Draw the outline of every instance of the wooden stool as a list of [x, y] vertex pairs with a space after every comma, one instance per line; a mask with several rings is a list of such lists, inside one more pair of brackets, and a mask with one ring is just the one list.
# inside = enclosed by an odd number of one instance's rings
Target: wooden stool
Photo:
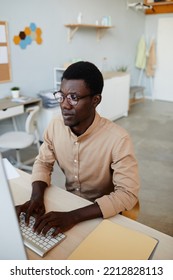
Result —
[[[141, 86], [131, 86], [130, 89], [130, 100], [129, 105], [132, 105], [140, 102], [144, 102], [145, 96], [144, 98], [144, 93], [145, 87]], [[142, 97], [140, 98], [136, 98], [137, 93], [141, 93]]]

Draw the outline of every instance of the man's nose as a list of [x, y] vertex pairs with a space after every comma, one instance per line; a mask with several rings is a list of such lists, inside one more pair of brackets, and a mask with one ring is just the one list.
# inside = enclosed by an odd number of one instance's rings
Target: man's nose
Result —
[[67, 97], [65, 97], [63, 102], [61, 104], [61, 108], [66, 109], [71, 109], [72, 107], [72, 106], [68, 101]]

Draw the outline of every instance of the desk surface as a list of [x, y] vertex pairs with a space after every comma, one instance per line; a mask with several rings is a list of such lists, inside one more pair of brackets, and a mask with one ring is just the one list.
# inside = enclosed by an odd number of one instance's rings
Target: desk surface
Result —
[[[39, 103], [41, 99], [40, 98], [26, 97], [22, 100], [24, 101], [16, 102], [18, 101], [12, 101], [14, 100], [10, 97], [6, 97], [8, 98], [4, 98], [0, 99], [0, 110], [5, 110], [9, 108], [15, 107], [21, 105], [25, 105], [35, 103], [39, 102], [37, 103]], [[18, 99], [20, 100], [20, 96]]]
[[[81, 242], [102, 220], [101, 218], [97, 218], [89, 221], [82, 222], [66, 232], [67, 238], [61, 243], [49, 252], [44, 258], [49, 260], [58, 259], [64, 260], [68, 258], [68, 257]], [[152, 256], [152, 259], [161, 260], [165, 259], [169, 260], [173, 260], [173, 239], [172, 237], [158, 231], [132, 220], [121, 215], [117, 215], [109, 220], [123, 226], [136, 230], [160, 240]], [[55, 210], [64, 211], [75, 209], [78, 207], [82, 207], [90, 204], [90, 202], [84, 199], [70, 193], [56, 186], [52, 186], [46, 190], [45, 197], [45, 203], [47, 211]], [[10, 184], [15, 203], [15, 204], [19, 204], [23, 203], [30, 198], [31, 188], [31, 176], [25, 172], [19, 171], [20, 177], [10, 180]], [[37, 255], [33, 252], [28, 249], [27, 252], [29, 259], [42, 259]]]

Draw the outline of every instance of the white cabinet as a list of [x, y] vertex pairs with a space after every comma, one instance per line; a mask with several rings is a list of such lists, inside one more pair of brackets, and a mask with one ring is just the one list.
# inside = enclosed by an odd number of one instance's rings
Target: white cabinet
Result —
[[63, 73], [65, 69], [66, 68], [60, 67], [54, 67], [54, 89], [59, 89], [60, 84], [61, 82], [61, 78]]
[[130, 77], [129, 73], [119, 72], [110, 72], [103, 74], [104, 78], [104, 86], [102, 94], [102, 100], [98, 107], [97, 108], [98, 113], [102, 116], [107, 118], [111, 120], [114, 120], [124, 116], [128, 116], [129, 102], [130, 78]]

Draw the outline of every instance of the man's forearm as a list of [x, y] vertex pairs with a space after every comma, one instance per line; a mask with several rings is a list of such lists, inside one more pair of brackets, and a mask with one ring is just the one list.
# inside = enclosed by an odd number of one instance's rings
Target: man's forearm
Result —
[[76, 223], [79, 223], [83, 221], [92, 219], [100, 217], [103, 217], [102, 213], [98, 204], [96, 203], [89, 205], [85, 207], [81, 208], [71, 211], [71, 213]]
[[32, 183], [32, 190], [31, 199], [42, 199], [44, 198], [44, 194], [45, 190], [47, 187], [47, 183], [46, 183], [42, 181], [36, 181]]

